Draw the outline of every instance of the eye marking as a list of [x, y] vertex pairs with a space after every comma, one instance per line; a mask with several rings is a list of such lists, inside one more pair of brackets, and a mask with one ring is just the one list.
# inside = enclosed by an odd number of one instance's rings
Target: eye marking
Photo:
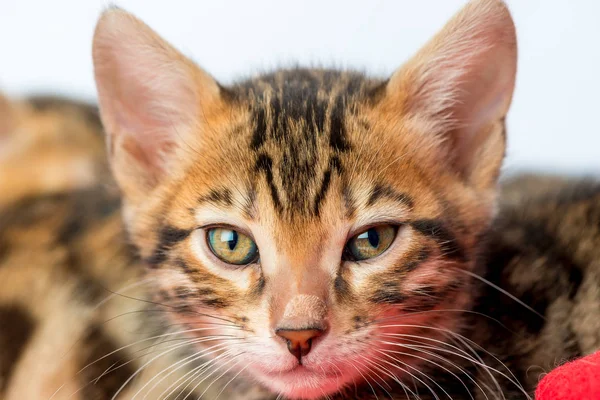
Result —
[[226, 227], [214, 227], [206, 230], [206, 240], [209, 248], [214, 255], [222, 261], [228, 264], [237, 265], [246, 265], [258, 261], [258, 248], [255, 242], [248, 236], [234, 229]]
[[350, 261], [361, 261], [374, 258], [384, 253], [391, 245], [395, 240], [398, 230], [398, 226], [388, 224], [371, 227], [351, 238], [347, 243], [344, 250], [344, 259]]

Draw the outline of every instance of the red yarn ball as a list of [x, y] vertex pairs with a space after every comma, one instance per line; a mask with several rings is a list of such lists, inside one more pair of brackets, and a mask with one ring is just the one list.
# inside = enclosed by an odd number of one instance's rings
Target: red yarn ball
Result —
[[553, 370], [540, 381], [536, 391], [536, 400], [600, 400], [600, 352], [569, 362], [558, 367]]

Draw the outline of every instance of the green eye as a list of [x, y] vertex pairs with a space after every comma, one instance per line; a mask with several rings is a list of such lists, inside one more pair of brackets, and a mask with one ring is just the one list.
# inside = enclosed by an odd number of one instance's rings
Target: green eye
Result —
[[240, 265], [248, 264], [257, 260], [258, 256], [258, 249], [255, 243], [250, 237], [239, 232], [228, 228], [212, 228], [207, 230], [207, 242], [213, 254], [223, 261], [229, 264]]
[[357, 261], [370, 259], [378, 256], [388, 249], [394, 241], [397, 231], [397, 227], [392, 225], [379, 225], [371, 228], [355, 236], [348, 241], [345, 251], [346, 259]]

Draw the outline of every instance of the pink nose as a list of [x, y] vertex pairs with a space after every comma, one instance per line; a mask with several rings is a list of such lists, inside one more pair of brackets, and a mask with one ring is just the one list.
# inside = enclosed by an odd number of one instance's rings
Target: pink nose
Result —
[[292, 355], [294, 355], [301, 364], [301, 359], [309, 353], [311, 349], [313, 339], [322, 335], [324, 331], [321, 329], [277, 329], [276, 334], [286, 340], [288, 349]]

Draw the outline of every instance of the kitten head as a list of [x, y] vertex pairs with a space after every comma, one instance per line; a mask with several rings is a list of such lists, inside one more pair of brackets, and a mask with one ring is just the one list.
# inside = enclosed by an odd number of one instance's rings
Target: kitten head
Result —
[[469, 272], [474, 265], [478, 244], [494, 213], [495, 186], [505, 147], [504, 119], [511, 101], [516, 69], [516, 42], [513, 22], [505, 5], [500, 0], [480, 0], [469, 3], [447, 26], [386, 81], [370, 79], [358, 73], [308, 69], [282, 70], [225, 88], [132, 15], [116, 8], [103, 13], [96, 30], [93, 53], [101, 113], [108, 135], [110, 161], [123, 195], [126, 226], [156, 282], [159, 301], [171, 307], [170, 315], [220, 367], [222, 371], [242, 371], [273, 390], [294, 398], [314, 398], [378, 375], [385, 370], [403, 380], [408, 370], [430, 357], [414, 343], [420, 337], [447, 340], [443, 333], [458, 327], [456, 311], [469, 307]]

